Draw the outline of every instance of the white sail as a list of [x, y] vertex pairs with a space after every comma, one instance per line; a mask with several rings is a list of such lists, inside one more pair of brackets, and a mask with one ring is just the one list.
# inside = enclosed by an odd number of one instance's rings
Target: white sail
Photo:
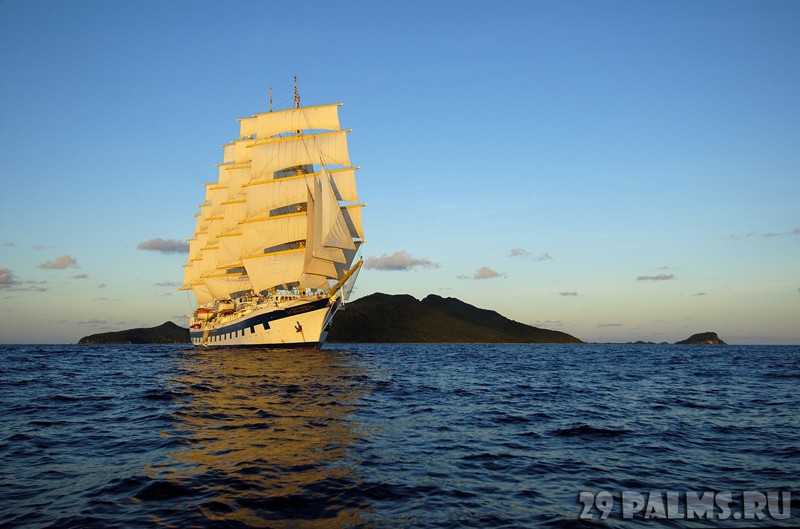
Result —
[[330, 179], [323, 165], [321, 175], [315, 179], [316, 188], [314, 194], [314, 204], [315, 212], [320, 212], [316, 223], [319, 231], [314, 233], [322, 236], [314, 243], [326, 249], [355, 249], [352, 238], [341, 208], [334, 194]]
[[362, 214], [361, 209], [364, 204], [355, 204], [357, 205], [347, 206], [342, 208], [342, 212], [351, 234], [355, 238], [363, 240], [364, 238], [364, 234], [362, 220]]
[[243, 196], [242, 198], [236, 199], [223, 203], [222, 222], [222, 231], [221, 236], [232, 231], [238, 231], [238, 224], [246, 218], [246, 212], [247, 200]]
[[334, 263], [337, 271], [337, 277], [342, 277], [350, 268], [355, 259], [355, 257], [358, 253], [359, 248], [362, 243], [361, 241], [355, 241], [355, 249], [351, 250], [343, 250], [343, 254], [345, 258], [345, 263]]
[[194, 261], [199, 259], [202, 248], [205, 246], [206, 239], [205, 234], [200, 234], [189, 240], [189, 254], [188, 261], [190, 264]]
[[[278, 208], [296, 204], [304, 204], [307, 200], [307, 189], [312, 185], [313, 179], [317, 177], [319, 173], [309, 173], [290, 177], [273, 179], [268, 179], [247, 183], [242, 187], [247, 196], [246, 213], [248, 217], [259, 216]], [[340, 200], [351, 202], [357, 202], [358, 198], [355, 186], [355, 169], [351, 168], [330, 170], [329, 173], [333, 178], [335, 189]]]
[[245, 188], [247, 195], [246, 214], [248, 218], [263, 216], [276, 209], [294, 204], [305, 204], [307, 197], [305, 177], [299, 176], [265, 181], [247, 184]]
[[304, 254], [303, 250], [291, 250], [270, 254], [266, 254], [244, 258], [243, 262], [253, 288], [257, 293], [292, 283], [297, 282], [303, 272]]
[[225, 269], [243, 265], [241, 263], [242, 247], [242, 233], [240, 231], [227, 233], [219, 237], [219, 244], [218, 263]]
[[224, 150], [223, 159], [223, 164], [236, 164], [245, 163], [250, 161], [250, 150], [247, 148], [255, 142], [252, 140], [239, 140], [222, 146]]
[[249, 168], [245, 166], [233, 167], [223, 165], [219, 167], [220, 176], [220, 180], [225, 179], [227, 187], [227, 191], [225, 195], [225, 201], [233, 200], [242, 196], [242, 186], [246, 184], [250, 178], [250, 172]]
[[240, 274], [233, 274], [222, 272], [208, 276], [203, 280], [210, 293], [215, 299], [224, 299], [230, 297], [233, 293], [245, 290], [249, 290], [250, 286], [248, 278]]
[[329, 284], [328, 277], [323, 275], [318, 275], [307, 273], [303, 273], [300, 279], [299, 286], [301, 290], [310, 289], [326, 289], [330, 286]]
[[199, 304], [203, 305], [212, 302], [214, 298], [209, 291], [205, 284], [198, 284], [192, 285], [192, 290]]
[[285, 215], [248, 220], [241, 223], [242, 237], [242, 255], [245, 257], [264, 252], [264, 250], [285, 244], [305, 240], [306, 236], [306, 219], [304, 213]]
[[282, 133], [300, 130], [340, 130], [338, 115], [339, 104], [327, 105], [257, 114], [249, 118], [240, 119], [240, 137], [249, 137], [255, 134], [259, 138], [264, 138]]
[[348, 168], [346, 169], [338, 169], [327, 171], [333, 180], [335, 194], [339, 200], [347, 202], [358, 202], [358, 197], [355, 179], [355, 168]]
[[251, 147], [252, 153], [251, 174], [254, 179], [272, 179], [274, 172], [291, 167], [319, 163], [321, 158], [323, 163], [331, 165], [351, 166], [347, 146], [346, 131], [340, 131], [309, 135], [296, 136], [264, 143], [256, 143]]
[[208, 219], [210, 218], [211, 206], [210, 202], [199, 205], [200, 212], [197, 217], [196, 229], [195, 230], [195, 235], [207, 231], [208, 227]]
[[199, 261], [196, 261], [194, 265], [200, 273], [201, 278], [217, 270], [218, 266], [218, 254], [219, 246], [206, 246], [202, 251]]
[[183, 280], [182, 289], [190, 289], [193, 283], [199, 279], [199, 275], [198, 271], [194, 267], [191, 262], [184, 265], [184, 276]]

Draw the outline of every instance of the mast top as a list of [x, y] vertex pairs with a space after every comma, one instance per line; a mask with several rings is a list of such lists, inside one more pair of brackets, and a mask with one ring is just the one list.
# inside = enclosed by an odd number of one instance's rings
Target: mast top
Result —
[[300, 108], [300, 99], [298, 87], [298, 79], [296, 75], [294, 77], [294, 96], [295, 108]]
[[273, 105], [272, 88], [270, 85], [268, 88], [269, 108], [269, 112], [273, 112]]

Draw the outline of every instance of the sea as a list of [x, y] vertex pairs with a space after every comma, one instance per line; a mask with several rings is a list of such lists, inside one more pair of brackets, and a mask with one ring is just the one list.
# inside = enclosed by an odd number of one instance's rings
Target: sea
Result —
[[322, 350], [199, 350], [183, 345], [0, 345], [0, 528], [347, 528], [790, 527], [800, 525], [800, 346], [397, 344], [329, 344]]

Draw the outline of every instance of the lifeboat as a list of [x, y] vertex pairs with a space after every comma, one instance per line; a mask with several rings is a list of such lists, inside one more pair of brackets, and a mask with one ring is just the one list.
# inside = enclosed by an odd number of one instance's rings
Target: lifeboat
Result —
[[219, 312], [223, 315], [228, 315], [233, 314], [234, 310], [234, 304], [232, 300], [227, 300], [219, 303]]
[[202, 307], [195, 310], [195, 317], [199, 320], [206, 321], [210, 320], [213, 316], [213, 310], [209, 308]]

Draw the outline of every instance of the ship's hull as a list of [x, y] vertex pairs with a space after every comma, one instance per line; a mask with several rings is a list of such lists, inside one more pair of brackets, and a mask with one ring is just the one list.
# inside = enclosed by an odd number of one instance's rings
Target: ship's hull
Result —
[[319, 348], [323, 345], [331, 326], [334, 315], [340, 306], [340, 299], [323, 298], [282, 308], [273, 307], [257, 309], [241, 317], [229, 319], [223, 322], [206, 324], [204, 328], [190, 330], [190, 337], [192, 344], [199, 347], [227, 347], [280, 348], [298, 347], [309, 348]]

